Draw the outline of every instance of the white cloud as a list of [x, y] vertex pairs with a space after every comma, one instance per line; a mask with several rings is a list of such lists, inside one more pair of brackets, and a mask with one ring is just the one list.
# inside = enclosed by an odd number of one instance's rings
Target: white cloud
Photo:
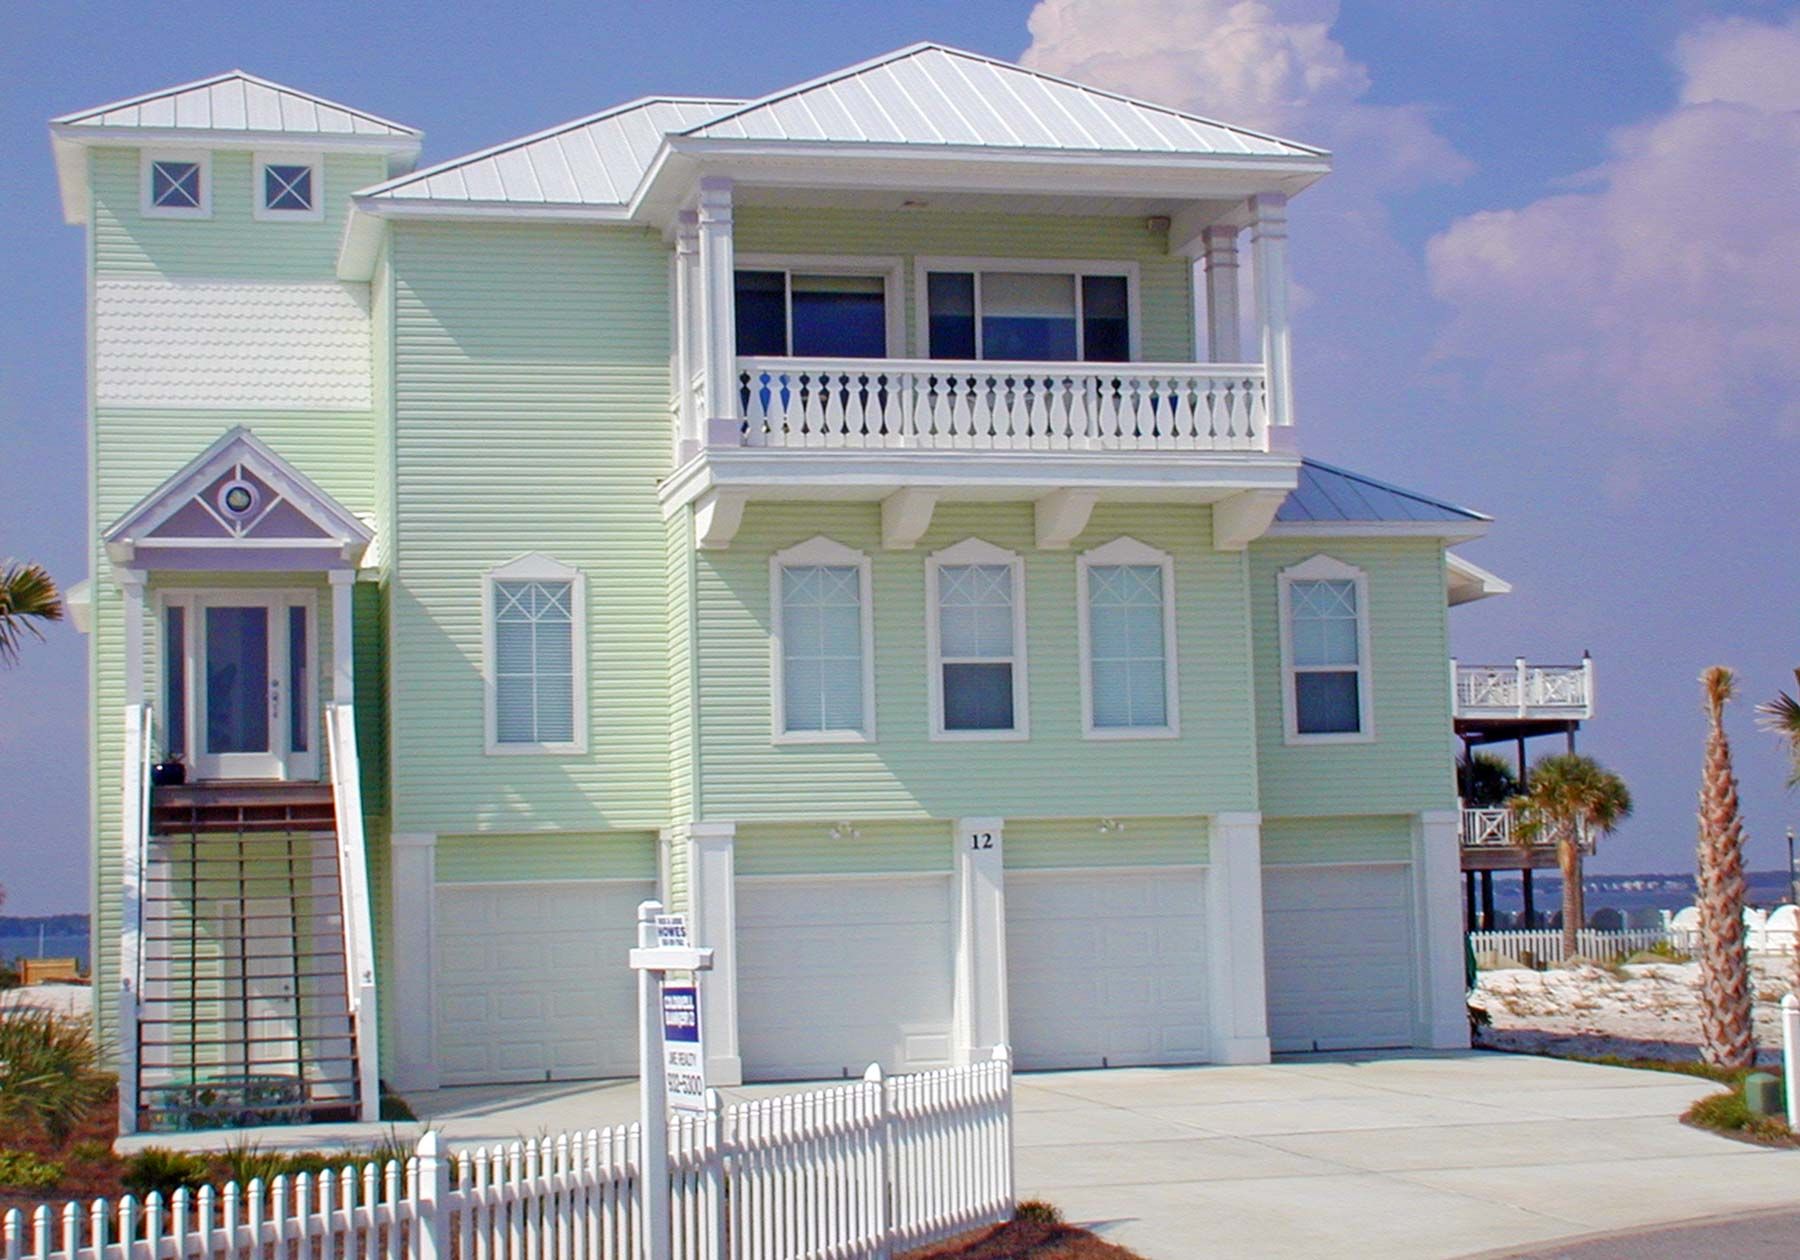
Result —
[[1593, 414], [1674, 435], [1769, 419], [1785, 429], [1800, 423], [1800, 133], [1800, 21], [1800, 15], [1782, 25], [1738, 19], [1700, 23], [1677, 43], [1673, 58], [1682, 80], [1678, 105], [1614, 135], [1609, 160], [1583, 177], [1577, 191], [1548, 196], [1519, 209], [1480, 212], [1457, 221], [1428, 244], [1431, 289], [1455, 311], [1438, 348], [1441, 356], [1473, 361], [1495, 391], [1559, 399], [1571, 424]]

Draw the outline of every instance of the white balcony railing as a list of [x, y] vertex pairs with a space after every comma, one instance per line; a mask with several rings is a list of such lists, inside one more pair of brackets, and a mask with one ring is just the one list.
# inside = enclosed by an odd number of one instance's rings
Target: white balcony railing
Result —
[[[1514, 833], [1515, 816], [1507, 807], [1464, 807], [1460, 809], [1459, 836], [1463, 848], [1493, 849], [1515, 847], [1519, 842]], [[1584, 834], [1580, 842], [1581, 851], [1590, 855], [1596, 850], [1593, 836]], [[1552, 842], [1547, 838], [1536, 839], [1533, 847], [1548, 847]]]
[[741, 443], [757, 448], [952, 449], [1015, 451], [1265, 451], [1270, 448], [1266, 375], [1261, 364], [1151, 364], [765, 358], [738, 359]]
[[1465, 665], [1451, 661], [1454, 690], [1454, 714], [1455, 718], [1586, 719], [1593, 716], [1593, 672], [1591, 658], [1570, 666], [1529, 665], [1522, 658], [1508, 665]]

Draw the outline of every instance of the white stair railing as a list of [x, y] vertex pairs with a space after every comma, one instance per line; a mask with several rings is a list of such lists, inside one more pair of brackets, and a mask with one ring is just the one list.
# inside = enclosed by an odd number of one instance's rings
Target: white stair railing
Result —
[[152, 707], [141, 702], [125, 705], [121, 826], [121, 914], [118, 993], [119, 1132], [136, 1132], [139, 1095], [139, 1026], [143, 972], [143, 904], [150, 818], [150, 771], [153, 743]]
[[360, 1119], [368, 1123], [379, 1119], [379, 1081], [375, 946], [372, 927], [354, 714], [351, 704], [326, 705], [327, 738], [336, 824], [336, 847], [341, 894], [343, 939], [350, 1020], [357, 1065]]

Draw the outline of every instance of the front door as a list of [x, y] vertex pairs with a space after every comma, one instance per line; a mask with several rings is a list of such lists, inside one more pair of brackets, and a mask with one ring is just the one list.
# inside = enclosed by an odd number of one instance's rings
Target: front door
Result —
[[305, 592], [243, 592], [196, 597], [192, 602], [192, 626], [186, 646], [189, 723], [193, 774], [198, 779], [314, 779], [318, 775], [313, 599]]

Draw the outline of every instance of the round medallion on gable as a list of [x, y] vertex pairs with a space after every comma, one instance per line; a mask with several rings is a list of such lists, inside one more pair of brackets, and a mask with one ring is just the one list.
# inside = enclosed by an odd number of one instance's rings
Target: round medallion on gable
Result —
[[227, 482], [218, 492], [217, 501], [220, 508], [229, 518], [244, 519], [254, 512], [260, 501], [260, 493], [257, 487], [249, 481], [240, 478]]

